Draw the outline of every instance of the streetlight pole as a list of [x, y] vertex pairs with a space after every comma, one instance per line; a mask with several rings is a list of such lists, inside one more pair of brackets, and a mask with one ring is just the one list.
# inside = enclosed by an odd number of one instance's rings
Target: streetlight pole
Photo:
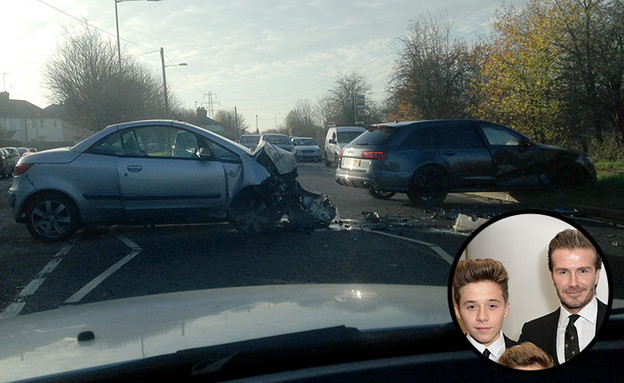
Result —
[[[121, 73], [122, 67], [121, 55], [120, 42], [119, 23], [118, 12], [118, 8], [117, 4], [126, 1], [143, 1], [141, 0], [114, 0], [115, 6], [116, 31], [117, 45], [118, 54], [119, 70]], [[160, 0], [145, 0], [148, 1], [162, 1]]]
[[166, 70], [165, 68], [169, 66], [186, 66], [189, 64], [185, 63], [181, 63], [173, 65], [165, 65], [164, 50], [162, 46], [160, 49], [161, 61], [163, 80], [163, 85], [164, 97], [166, 116], [167, 118], [169, 115], [169, 108], [168, 95], [166, 79]]
[[116, 27], [117, 47], [118, 53], [119, 71], [121, 74], [122, 66], [121, 59], [120, 40], [119, 27], [118, 12], [118, 8], [117, 3], [120, 1], [116, 0], [115, 1], [115, 11]]

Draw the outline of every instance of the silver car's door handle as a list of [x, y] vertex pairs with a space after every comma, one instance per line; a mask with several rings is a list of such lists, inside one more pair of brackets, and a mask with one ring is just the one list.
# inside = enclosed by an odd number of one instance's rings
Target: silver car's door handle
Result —
[[454, 156], [455, 154], [455, 152], [453, 151], [447, 150], [449, 151], [445, 151], [444, 154], [444, 155], [449, 156]]
[[127, 168], [128, 171], [131, 172], [136, 173], [142, 171], [142, 166], [140, 165], [128, 165]]

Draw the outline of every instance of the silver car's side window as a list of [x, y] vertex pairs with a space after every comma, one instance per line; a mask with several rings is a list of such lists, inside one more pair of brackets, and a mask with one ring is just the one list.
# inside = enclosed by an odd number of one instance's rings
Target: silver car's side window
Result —
[[123, 150], [121, 142], [121, 138], [120, 133], [116, 132], [112, 134], [99, 141], [90, 148], [88, 152], [96, 154], [119, 156], [123, 155]]
[[176, 158], [199, 158], [200, 153], [198, 141], [197, 137], [193, 133], [183, 130], [177, 130], [175, 136], [175, 140], [172, 147], [172, 156]]
[[142, 149], [143, 143], [139, 136], [138, 137], [134, 130], [129, 130], [121, 133], [121, 139], [122, 151], [123, 149], [122, 155], [126, 157], [142, 157], [147, 156], [147, 153]]

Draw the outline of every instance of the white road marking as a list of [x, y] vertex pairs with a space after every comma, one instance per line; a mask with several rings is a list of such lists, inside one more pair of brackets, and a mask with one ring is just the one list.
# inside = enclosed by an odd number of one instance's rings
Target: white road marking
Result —
[[34, 279], [29, 282], [20, 292], [13, 303], [12, 303], [0, 313], [0, 319], [5, 319], [14, 317], [20, 314], [27, 302], [26, 302], [25, 298], [33, 295], [44, 282], [47, 275], [51, 273], [60, 263], [62, 260], [62, 256], [65, 256], [75, 244], [75, 239], [69, 243], [63, 246], [45, 266], [41, 270]]
[[20, 302], [16, 302], [12, 303], [4, 310], [0, 314], [0, 319], [6, 319], [16, 317], [21, 311], [25, 305], [26, 304], [25, 300]]
[[66, 300], [63, 304], [72, 304], [77, 303], [93, 290], [137, 255], [141, 253], [142, 249], [128, 238], [121, 235], [117, 235], [117, 238], [123, 243], [131, 249], [131, 252], [88, 283]]
[[41, 285], [45, 280], [45, 278], [36, 278], [32, 280], [22, 289], [18, 296], [20, 297], [24, 297], [33, 295], [34, 293]]
[[452, 257], [441, 248], [438, 245], [414, 239], [392, 234], [373, 230], [362, 228], [361, 230], [368, 232], [386, 236], [407, 241], [416, 243], [425, 246], [429, 248], [433, 251], [441, 258], [448, 263], [452, 265], [455, 259]]

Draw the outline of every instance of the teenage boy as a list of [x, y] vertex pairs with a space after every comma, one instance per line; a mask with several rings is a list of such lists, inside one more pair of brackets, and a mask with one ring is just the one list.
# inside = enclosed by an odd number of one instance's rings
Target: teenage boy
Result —
[[467, 332], [467, 339], [477, 350], [489, 359], [497, 362], [504, 350], [518, 343], [503, 335], [502, 328], [503, 322], [509, 313], [508, 274], [501, 262], [489, 258], [484, 259], [472, 259], [459, 262], [456, 267], [453, 282], [453, 288], [454, 308], [457, 318], [461, 320]]

